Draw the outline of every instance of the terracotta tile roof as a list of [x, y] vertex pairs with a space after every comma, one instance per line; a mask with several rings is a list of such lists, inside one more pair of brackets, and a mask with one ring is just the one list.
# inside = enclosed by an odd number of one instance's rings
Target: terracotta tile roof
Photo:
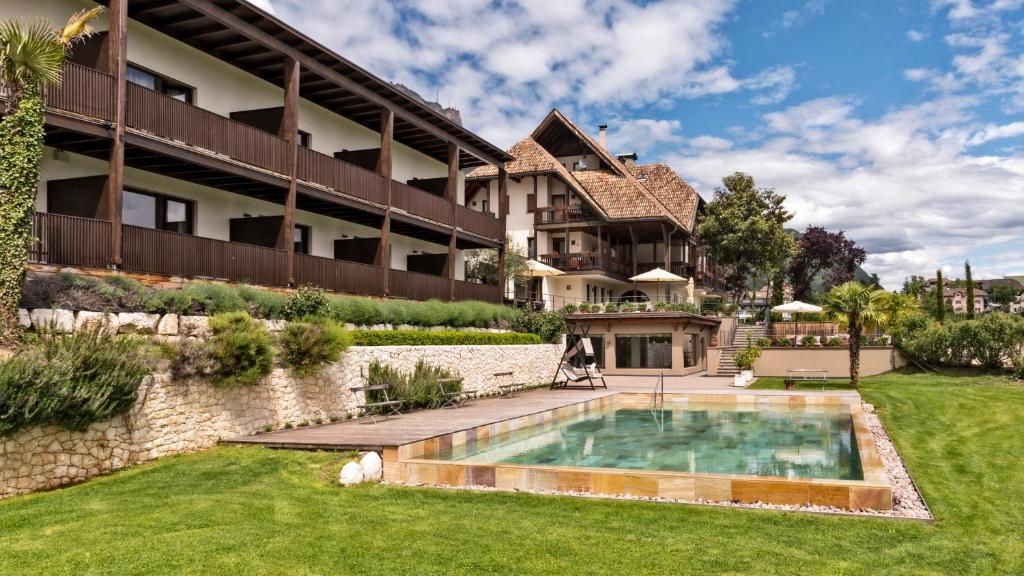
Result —
[[[611, 220], [630, 219], [653, 219], [666, 218], [687, 231], [693, 231], [699, 196], [675, 171], [665, 164], [655, 163], [628, 167], [615, 156], [601, 146], [557, 109], [548, 115], [531, 137], [527, 137], [510, 148], [509, 153], [516, 158], [505, 165], [509, 176], [519, 176], [547, 173], [555, 174], [576, 192], [590, 201]], [[579, 170], [571, 172], [533, 138], [551, 121], [559, 121], [594, 151], [611, 170]], [[496, 167], [487, 165], [479, 167], [467, 174], [466, 179], [494, 179], [498, 172]], [[637, 179], [641, 172], [647, 176], [644, 181]]]
[[699, 194], [687, 183], [668, 165], [661, 163], [651, 163], [649, 164], [635, 165], [628, 167], [631, 173], [679, 220], [691, 231], [695, 223], [695, 218], [699, 200]]

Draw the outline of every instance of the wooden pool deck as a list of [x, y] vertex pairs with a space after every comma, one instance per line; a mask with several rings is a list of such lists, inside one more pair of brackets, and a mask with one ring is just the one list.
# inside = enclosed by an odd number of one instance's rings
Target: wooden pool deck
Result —
[[[585, 390], [563, 390], [535, 389], [507, 398], [483, 398], [456, 409], [419, 410], [394, 418], [367, 425], [355, 420], [234, 438], [226, 441], [230, 443], [260, 445], [272, 448], [311, 450], [381, 450], [423, 440], [504, 420], [551, 410], [557, 408], [623, 392], [652, 392], [655, 378], [640, 377], [609, 377], [609, 389]], [[856, 396], [856, 392], [796, 392], [743, 390], [731, 387], [732, 378], [696, 377], [685, 377], [673, 379], [666, 378], [665, 393], [690, 393], [775, 395], [779, 394], [814, 395], [820, 394]]]

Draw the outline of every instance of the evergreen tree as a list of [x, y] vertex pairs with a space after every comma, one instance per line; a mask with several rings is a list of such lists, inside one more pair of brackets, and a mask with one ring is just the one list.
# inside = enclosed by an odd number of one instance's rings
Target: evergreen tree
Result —
[[975, 287], [972, 278], [971, 266], [970, 266], [969, 261], [965, 261], [966, 291], [966, 296], [967, 300], [966, 307], [966, 319], [975, 319]]
[[945, 319], [945, 311], [944, 288], [942, 272], [940, 267], [937, 271], [936, 300], [936, 318], [941, 324]]

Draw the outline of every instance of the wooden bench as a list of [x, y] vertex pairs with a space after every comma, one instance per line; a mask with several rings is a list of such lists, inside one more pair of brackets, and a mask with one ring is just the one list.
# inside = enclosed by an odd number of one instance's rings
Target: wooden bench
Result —
[[823, 390], [828, 379], [828, 370], [811, 368], [801, 368], [797, 369], [787, 369], [787, 375], [784, 379], [784, 385], [787, 390], [791, 390], [795, 388], [797, 382], [821, 382]]
[[[388, 395], [389, 386], [385, 384], [351, 388], [354, 393], [364, 392], [364, 404], [356, 406], [365, 413], [364, 415], [369, 416], [369, 420], [362, 420], [359, 424], [372, 424], [377, 422], [377, 415], [373, 412], [376, 408], [384, 411], [383, 416], [383, 420], [388, 420], [393, 416], [401, 416], [400, 408], [405, 402], [402, 400], [391, 400]], [[373, 391], [381, 391], [384, 397], [384, 401], [372, 402], [366, 402], [366, 392], [371, 392]]]
[[[461, 385], [464, 379], [461, 377], [454, 377], [450, 378], [443, 378], [437, 380], [443, 402], [440, 408], [457, 408], [476, 398], [476, 392], [472, 391], [465, 391], [461, 389]], [[452, 391], [446, 390], [445, 384], [459, 383], [459, 389]]]
[[[526, 387], [526, 383], [517, 382], [512, 382], [498, 385], [499, 395], [502, 398], [508, 398], [513, 397], [516, 393], [525, 391]], [[506, 372], [493, 373], [494, 380], [499, 380], [505, 378], [511, 379], [514, 373], [510, 371]]]

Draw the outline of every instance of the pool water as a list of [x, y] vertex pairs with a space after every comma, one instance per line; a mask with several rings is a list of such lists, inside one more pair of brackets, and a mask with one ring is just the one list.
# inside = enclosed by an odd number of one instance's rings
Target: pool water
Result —
[[428, 458], [469, 463], [538, 465], [752, 475], [789, 478], [814, 478], [848, 480], [864, 480], [851, 415], [842, 410], [808, 411], [802, 409], [739, 407], [727, 404], [668, 403], [661, 411], [635, 405], [613, 405], [601, 411], [581, 415], [548, 425], [531, 427], [442, 450]]

